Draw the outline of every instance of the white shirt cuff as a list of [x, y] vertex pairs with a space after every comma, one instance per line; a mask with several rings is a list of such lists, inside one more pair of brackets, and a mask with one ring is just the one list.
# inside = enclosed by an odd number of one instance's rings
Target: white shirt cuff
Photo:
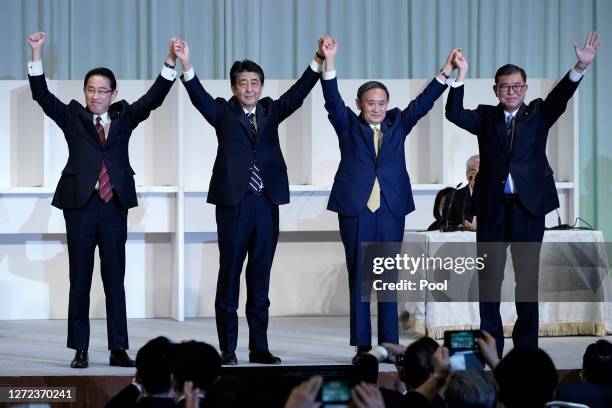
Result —
[[437, 75], [436, 74], [435, 78], [440, 84], [445, 85], [447, 84], [447, 81], [450, 81], [450, 77], [449, 79], [445, 79], [444, 81], [439, 79]]
[[313, 71], [317, 73], [321, 73], [323, 69], [323, 65], [316, 62], [317, 61], [313, 59], [310, 64], [310, 67]]
[[572, 68], [569, 73], [569, 79], [573, 82], [577, 82], [585, 75], [580, 73], [579, 73], [574, 69], [576, 68]]
[[177, 73], [175, 69], [169, 68], [168, 67], [164, 65], [162, 68], [161, 72], [161, 76], [170, 81], [174, 81], [176, 78]]
[[323, 71], [322, 75], [322, 79], [325, 80], [330, 80], [336, 78], [336, 70], [332, 70], [334, 71]]
[[195, 73], [193, 67], [187, 71], [183, 72], [183, 82], [187, 82], [195, 77]]
[[43, 74], [43, 69], [42, 60], [38, 60], [36, 61], [30, 61], [28, 64], [28, 74], [31, 76], [38, 76]]
[[454, 88], [456, 88], [464, 85], [464, 82], [460, 81], [459, 82], [455, 81], [453, 82], [452, 82], [450, 86]]

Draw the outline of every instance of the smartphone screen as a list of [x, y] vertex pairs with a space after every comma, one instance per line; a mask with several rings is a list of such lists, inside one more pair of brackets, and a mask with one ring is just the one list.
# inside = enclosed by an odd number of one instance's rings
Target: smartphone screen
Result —
[[444, 334], [444, 344], [449, 349], [450, 359], [451, 371], [462, 371], [468, 369], [483, 369], [484, 365], [482, 358], [479, 352], [479, 347], [476, 339], [481, 336], [480, 330], [460, 330], [458, 331], [446, 331]]
[[320, 400], [325, 407], [347, 407], [350, 400], [350, 386], [347, 380], [325, 380], [321, 388], [321, 393]]

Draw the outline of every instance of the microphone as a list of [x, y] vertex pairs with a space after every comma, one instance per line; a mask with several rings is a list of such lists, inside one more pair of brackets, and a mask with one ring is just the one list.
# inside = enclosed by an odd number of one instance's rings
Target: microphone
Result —
[[457, 189], [459, 189], [463, 182], [460, 182], [451, 193], [451, 197], [450, 198], [448, 208], [447, 206], [445, 225], [444, 232], [448, 232], [450, 231], [449, 226], [449, 217], [452, 205], [454, 201], [455, 196]]
[[572, 229], [570, 228], [572, 227], [567, 224], [562, 224], [561, 221], [560, 213], [559, 213], [558, 209], [554, 209], [557, 213], [557, 217], [558, 225], [553, 227], [549, 228], [549, 230], [567, 230]]
[[463, 199], [460, 223], [459, 228], [459, 230], [464, 231], [465, 231], [465, 213], [466, 205], [468, 198], [470, 195], [469, 188]]

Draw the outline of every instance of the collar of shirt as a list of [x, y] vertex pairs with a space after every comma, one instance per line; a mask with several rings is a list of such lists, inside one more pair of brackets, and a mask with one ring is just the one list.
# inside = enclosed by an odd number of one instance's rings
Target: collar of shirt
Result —
[[372, 128], [372, 130], [375, 128], [377, 128], [380, 132], [381, 128], [381, 124], [375, 124], [377, 125], [371, 124], [368, 125]]
[[510, 116], [515, 117], [516, 115], [516, 114], [520, 108], [518, 109], [514, 110], [516, 111], [510, 112], [504, 111], [504, 113], [506, 121], [508, 120], [508, 116]]
[[243, 112], [244, 110], [245, 115], [249, 115], [247, 114], [252, 113], [255, 115], [256, 115], [256, 106], [250, 111], [248, 110], [243, 107]]
[[99, 115], [101, 118], [101, 122], [102, 126], [105, 126], [110, 122], [108, 112], [104, 112], [103, 114], [93, 114], [93, 122], [95, 126], [97, 118]]

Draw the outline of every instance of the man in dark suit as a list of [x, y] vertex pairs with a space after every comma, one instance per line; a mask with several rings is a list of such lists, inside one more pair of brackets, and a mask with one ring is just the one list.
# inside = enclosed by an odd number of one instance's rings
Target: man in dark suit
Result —
[[206, 202], [216, 205], [216, 216], [220, 261], [215, 306], [217, 328], [223, 364], [237, 364], [235, 350], [237, 345], [238, 325], [237, 314], [240, 276], [245, 258], [248, 252], [246, 271], [247, 296], [246, 315], [250, 331], [249, 340], [249, 362], [254, 363], [277, 364], [281, 360], [269, 352], [267, 336], [269, 300], [268, 295], [270, 272], [279, 234], [278, 205], [289, 203], [289, 190], [287, 170], [279, 142], [278, 125], [300, 107], [320, 76], [322, 59], [318, 55], [294, 85], [276, 101], [268, 97], [260, 99], [264, 83], [264, 73], [260, 66], [249, 60], [237, 61], [231, 66], [230, 77], [233, 97], [228, 100], [221, 98], [214, 99], [203, 87], [191, 66], [188, 44], [184, 42], [177, 54], [183, 67], [182, 79], [193, 104], [216, 130], [219, 145]]
[[451, 196], [452, 202], [450, 202], [446, 212], [448, 212], [446, 230], [451, 231], [459, 230], [476, 231], [473, 215], [471, 211], [471, 202], [476, 176], [479, 170], [479, 166], [480, 160], [479, 155], [473, 155], [466, 161], [466, 178], [468, 182], [466, 186], [457, 190]]
[[[356, 103], [361, 112], [358, 116], [344, 104], [338, 90], [334, 61], [337, 48], [336, 41], [326, 36], [324, 41], [325, 67], [322, 82], [325, 107], [339, 140], [341, 159], [334, 181], [327, 209], [338, 213], [340, 232], [344, 247], [349, 277], [350, 299], [350, 344], [358, 347], [353, 359], [354, 363], [371, 348], [370, 302], [362, 300], [362, 285], [371, 274], [361, 274], [361, 244], [368, 242], [402, 242], [404, 232], [405, 216], [415, 209], [404, 151], [404, 142], [407, 135], [421, 117], [427, 113], [446, 88], [445, 82], [453, 70], [451, 63], [453, 55], [459, 50], [453, 50], [441, 70], [417, 98], [403, 110], [395, 108], [387, 111], [389, 96], [387, 89], [382, 83], [374, 81], [367, 82], [358, 89]], [[378, 298], [378, 342], [398, 343], [398, 317], [396, 301], [382, 301]], [[370, 289], [363, 286], [369, 297]]]
[[88, 367], [89, 323], [89, 299], [93, 270], [95, 246], [99, 246], [101, 272], [106, 298], [108, 345], [110, 351], [110, 366], [134, 366], [134, 362], [125, 351], [129, 348], [127, 328], [124, 286], [125, 264], [125, 245], [127, 237], [127, 209], [137, 206], [133, 169], [129, 165], [128, 144], [132, 131], [155, 109], [160, 106], [171, 87], [176, 76], [174, 69], [175, 57], [171, 48], [162, 72], [148, 92], [132, 105], [123, 100], [112, 104], [117, 95], [116, 82], [113, 72], [106, 68], [97, 68], [88, 72], [84, 81], [85, 107], [73, 99], [67, 106], [49, 92], [43, 72], [41, 54], [46, 34], [38, 32], [27, 38], [32, 51], [32, 62], [28, 63], [30, 85], [33, 97], [43, 110], [63, 130], [68, 146], [69, 156], [51, 204], [63, 210], [66, 225], [70, 280], [67, 347], [77, 350], [70, 367], [83, 368]]
[[496, 73], [493, 89], [499, 101], [498, 106], [480, 105], [474, 110], [463, 109], [463, 83], [467, 70], [467, 62], [460, 52], [455, 59], [459, 74], [450, 91], [446, 107], [446, 117], [452, 122], [478, 137], [481, 169], [476, 178], [472, 207], [478, 223], [477, 236], [479, 257], [487, 253], [485, 267], [479, 274], [480, 309], [481, 329], [494, 335], [500, 357], [504, 347], [502, 319], [499, 312], [501, 287], [506, 260], [506, 247], [510, 244], [516, 280], [515, 298], [518, 317], [512, 335], [515, 347], [538, 348], [538, 323], [539, 323], [537, 298], [539, 254], [544, 232], [544, 218], [547, 213], [559, 207], [559, 203], [552, 170], [548, 162], [545, 150], [549, 130], [565, 110], [568, 102], [577, 88], [585, 70], [592, 61], [600, 45], [598, 34], [591, 32], [583, 48], [574, 45], [578, 61], [572, 70], [564, 76], [544, 100], [538, 98], [527, 105], [523, 102], [528, 88], [524, 70], [512, 64], [502, 66]]

